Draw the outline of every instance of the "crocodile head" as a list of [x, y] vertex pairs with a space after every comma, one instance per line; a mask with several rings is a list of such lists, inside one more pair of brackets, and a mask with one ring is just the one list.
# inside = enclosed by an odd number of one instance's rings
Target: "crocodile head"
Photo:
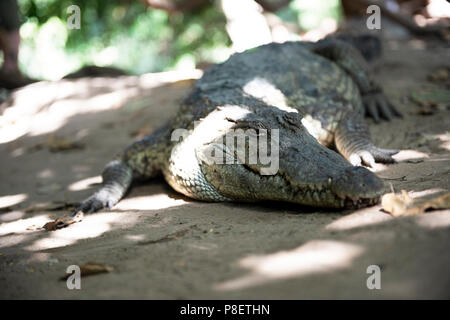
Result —
[[[232, 200], [248, 201], [265, 200], [286, 201], [311, 206], [334, 208], [342, 208], [361, 207], [376, 204], [384, 190], [384, 184], [375, 174], [363, 167], [354, 167], [337, 153], [319, 144], [315, 138], [311, 136], [301, 123], [302, 116], [297, 113], [282, 112], [275, 108], [263, 108], [253, 111], [237, 112], [231, 107], [221, 109], [212, 113], [224, 113], [217, 115], [214, 121], [208, 117], [204, 121], [211, 129], [218, 128], [216, 138], [211, 141], [204, 141], [198, 149], [197, 154], [202, 172], [206, 180], [210, 184], [223, 196]], [[255, 158], [254, 145], [257, 140], [258, 154]], [[245, 142], [239, 145], [238, 131]], [[217, 154], [224, 155], [223, 161], [217, 161]], [[210, 160], [214, 152], [215, 161]], [[260, 148], [266, 144], [267, 150]], [[265, 158], [260, 156], [266, 154]]]

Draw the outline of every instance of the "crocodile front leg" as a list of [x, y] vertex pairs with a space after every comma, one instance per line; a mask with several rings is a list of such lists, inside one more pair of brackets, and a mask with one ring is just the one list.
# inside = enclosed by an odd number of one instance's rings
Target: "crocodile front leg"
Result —
[[312, 44], [312, 51], [336, 63], [351, 76], [359, 88], [365, 109], [365, 113], [372, 117], [375, 122], [379, 122], [380, 116], [390, 121], [395, 116], [401, 117], [401, 113], [390, 103], [383, 93], [382, 89], [372, 78], [370, 74], [369, 67], [363, 57], [355, 47], [343, 41], [331, 38], [327, 38], [316, 43]]
[[112, 160], [105, 168], [102, 174], [103, 184], [101, 188], [91, 196], [82, 202], [82, 204], [73, 211], [71, 215], [74, 216], [80, 211], [87, 213], [91, 213], [97, 211], [106, 207], [111, 208], [123, 197], [131, 184], [133, 174], [132, 169], [120, 160]]
[[123, 197], [134, 179], [142, 180], [154, 177], [161, 172], [160, 166], [162, 154], [164, 153], [164, 149], [168, 146], [167, 138], [169, 130], [167, 124], [157, 130], [152, 134], [134, 143], [127, 148], [114, 160], [107, 164], [102, 174], [103, 184], [101, 188], [91, 196], [82, 202], [82, 204], [71, 213], [73, 217], [80, 211], [87, 213], [95, 212], [106, 207], [111, 208]]
[[388, 163], [394, 163], [395, 161], [391, 156], [399, 152], [398, 150], [382, 149], [377, 147], [371, 142], [369, 130], [365, 123], [362, 115], [357, 113], [350, 113], [343, 116], [336, 129], [334, 140], [337, 149], [346, 159], [354, 165], [359, 165], [363, 164], [372, 167], [375, 162]]

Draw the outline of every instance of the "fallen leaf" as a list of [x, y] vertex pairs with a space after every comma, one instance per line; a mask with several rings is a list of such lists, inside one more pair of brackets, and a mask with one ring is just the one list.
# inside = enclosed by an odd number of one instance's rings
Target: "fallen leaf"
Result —
[[440, 68], [438, 69], [433, 71], [429, 73], [427, 77], [429, 81], [434, 82], [443, 82], [449, 79], [449, 70], [446, 68]]
[[401, 194], [392, 193], [386, 194], [382, 197], [382, 204], [383, 210], [390, 213], [394, 216], [402, 216], [420, 214], [424, 212], [429, 209], [445, 209], [450, 208], [450, 192], [438, 194], [431, 197], [428, 196], [419, 198], [414, 198], [410, 197], [407, 191], [403, 190], [402, 189]]
[[411, 100], [419, 106], [419, 109], [414, 113], [421, 115], [431, 115], [439, 111], [446, 111], [446, 105], [448, 105], [450, 100], [450, 91], [446, 90], [426, 90], [428, 91], [412, 92], [410, 95]]
[[84, 148], [84, 145], [76, 141], [73, 141], [63, 137], [58, 137], [54, 135], [50, 135], [46, 143], [46, 145], [51, 152], [65, 151], [68, 150], [76, 149], [80, 149]]
[[421, 105], [417, 112], [418, 115], [423, 115], [427, 116], [428, 115], [432, 115], [436, 113], [437, 111], [437, 105], [434, 101], [430, 101], [425, 104]]
[[[86, 276], [94, 275], [104, 273], [114, 272], [114, 268], [110, 266], [108, 266], [102, 263], [92, 262], [88, 262], [80, 266], [80, 273], [81, 277]], [[60, 278], [60, 280], [67, 280], [67, 278], [72, 275], [70, 274], [66, 274], [66, 275]]]
[[51, 152], [57, 152], [70, 150], [77, 149], [82, 149], [86, 146], [78, 141], [70, 140], [70, 139], [53, 135], [49, 135], [46, 140], [35, 145], [29, 148], [30, 151], [34, 151], [46, 148]]
[[52, 231], [67, 227], [68, 226], [74, 223], [82, 221], [82, 220], [84, 216], [82, 211], [80, 211], [74, 216], [67, 214], [65, 214], [62, 216], [58, 218], [53, 221], [46, 223], [43, 227], [44, 229], [48, 231]]

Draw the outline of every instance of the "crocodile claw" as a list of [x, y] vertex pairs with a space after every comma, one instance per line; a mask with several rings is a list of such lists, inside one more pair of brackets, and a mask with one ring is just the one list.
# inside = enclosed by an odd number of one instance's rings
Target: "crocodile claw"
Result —
[[372, 117], [376, 123], [380, 122], [380, 116], [388, 121], [392, 120], [395, 116], [398, 117], [402, 117], [402, 115], [397, 109], [386, 97], [382, 92], [378, 92], [374, 93], [365, 94], [362, 98], [365, 109], [365, 113]]
[[400, 151], [399, 150], [389, 149], [384, 149], [376, 147], [372, 145], [366, 148], [354, 152], [350, 155], [348, 159], [352, 165], [357, 166], [364, 165], [370, 167], [374, 167], [375, 162], [380, 163], [396, 163], [395, 159], [391, 157]]
[[72, 211], [71, 216], [75, 216], [78, 212], [82, 211], [84, 213], [92, 213], [100, 210], [106, 207], [111, 209], [117, 201], [114, 201], [110, 195], [106, 192], [99, 191], [88, 198], [81, 203], [81, 205], [76, 208]]

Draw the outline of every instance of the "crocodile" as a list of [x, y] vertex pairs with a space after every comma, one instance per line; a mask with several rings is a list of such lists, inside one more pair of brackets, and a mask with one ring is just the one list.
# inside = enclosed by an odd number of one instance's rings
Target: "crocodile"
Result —
[[[232, 55], [226, 62], [210, 67], [195, 84], [190, 94], [182, 102], [176, 115], [156, 131], [128, 147], [107, 164], [102, 174], [103, 183], [100, 189], [80, 204], [71, 214], [94, 212], [103, 208], [111, 208], [124, 196], [133, 181], [152, 179], [161, 174], [173, 189], [193, 199], [213, 202], [228, 201], [282, 201], [326, 208], [351, 208], [375, 205], [385, 190], [384, 182], [367, 168], [377, 163], [394, 163], [392, 156], [399, 151], [378, 148], [372, 142], [363, 116], [368, 115], [377, 121], [382, 117], [388, 120], [401, 115], [385, 96], [381, 88], [370, 75], [368, 64], [356, 47], [345, 41], [334, 38], [326, 38], [317, 42], [300, 42], [272, 43]], [[273, 154], [274, 169], [261, 155]], [[227, 139], [230, 135], [235, 138], [238, 131], [245, 136], [240, 145], [238, 139]], [[263, 141], [255, 151], [250, 142]]]

